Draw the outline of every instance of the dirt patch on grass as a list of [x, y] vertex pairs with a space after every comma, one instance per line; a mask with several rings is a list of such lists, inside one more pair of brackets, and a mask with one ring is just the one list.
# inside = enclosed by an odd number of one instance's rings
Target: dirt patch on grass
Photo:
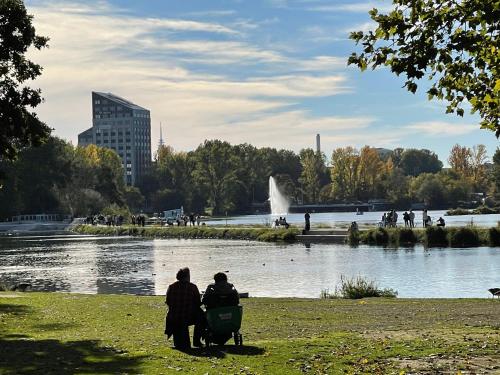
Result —
[[410, 358], [392, 359], [395, 364], [409, 374], [456, 374], [460, 372], [462, 374], [500, 374], [500, 356], [488, 356], [468, 357], [464, 358], [458, 357], [445, 357], [438, 355], [429, 355], [428, 357], [415, 359]]

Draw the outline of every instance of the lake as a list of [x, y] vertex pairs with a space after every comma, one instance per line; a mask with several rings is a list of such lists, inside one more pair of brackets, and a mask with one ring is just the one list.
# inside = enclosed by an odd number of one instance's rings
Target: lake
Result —
[[0, 237], [0, 282], [9, 283], [30, 282], [34, 290], [97, 293], [163, 295], [169, 283], [174, 282], [176, 270], [185, 266], [191, 267], [192, 280], [202, 290], [211, 282], [213, 274], [219, 271], [226, 271], [230, 280], [240, 292], [248, 292], [255, 297], [318, 297], [323, 289], [333, 290], [343, 274], [348, 277], [362, 276], [377, 281], [380, 287], [396, 289], [401, 297], [454, 297], [489, 297], [487, 289], [500, 286], [500, 249], [487, 247], [458, 249], [448, 248], [426, 249], [422, 246], [394, 249], [371, 246], [352, 247], [336, 244], [278, 244], [247, 241], [151, 239], [124, 237], [98, 237], [68, 235], [62, 236]]
[[[313, 226], [319, 224], [325, 224], [331, 226], [348, 226], [352, 221], [356, 221], [361, 225], [375, 225], [380, 221], [384, 212], [374, 211], [366, 212], [362, 215], [356, 215], [356, 212], [340, 212], [318, 213], [311, 213], [311, 223]], [[500, 214], [478, 215], [467, 215], [445, 216], [446, 211], [442, 210], [429, 210], [428, 213], [431, 217], [434, 223], [440, 217], [444, 218], [447, 226], [464, 226], [472, 223], [477, 226], [488, 227], [496, 226], [500, 220]], [[219, 224], [242, 225], [248, 224], [259, 225], [268, 224], [277, 217], [267, 214], [257, 215], [231, 216], [224, 218], [219, 218], [215, 220], [208, 220], [205, 222], [209, 225]], [[304, 214], [298, 213], [286, 214], [287, 221], [291, 224], [303, 225], [304, 221]], [[422, 211], [415, 211], [415, 223], [417, 227], [422, 227]], [[398, 211], [398, 226], [404, 225], [403, 216], [403, 211]]]

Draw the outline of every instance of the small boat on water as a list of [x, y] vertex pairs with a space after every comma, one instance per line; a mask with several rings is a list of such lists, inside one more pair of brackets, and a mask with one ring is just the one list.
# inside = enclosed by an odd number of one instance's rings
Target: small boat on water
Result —
[[364, 212], [359, 210], [358, 208], [356, 211], [356, 215], [363, 215], [364, 213]]

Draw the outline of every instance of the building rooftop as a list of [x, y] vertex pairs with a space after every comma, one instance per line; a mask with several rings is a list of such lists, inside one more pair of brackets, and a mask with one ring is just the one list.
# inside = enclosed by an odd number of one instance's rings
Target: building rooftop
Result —
[[107, 99], [118, 103], [131, 109], [149, 111], [149, 110], [144, 108], [125, 99], [111, 93], [96, 92], [92, 92]]

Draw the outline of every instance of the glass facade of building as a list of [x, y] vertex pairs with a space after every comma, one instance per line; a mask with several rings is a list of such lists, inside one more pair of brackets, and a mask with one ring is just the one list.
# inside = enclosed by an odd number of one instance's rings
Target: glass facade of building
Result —
[[124, 180], [129, 185], [136, 185], [151, 165], [151, 128], [150, 111], [124, 99], [110, 93], [92, 92], [92, 109], [93, 127], [79, 134], [78, 139], [78, 146], [84, 146], [91, 144], [112, 149], [120, 156], [124, 170]]

